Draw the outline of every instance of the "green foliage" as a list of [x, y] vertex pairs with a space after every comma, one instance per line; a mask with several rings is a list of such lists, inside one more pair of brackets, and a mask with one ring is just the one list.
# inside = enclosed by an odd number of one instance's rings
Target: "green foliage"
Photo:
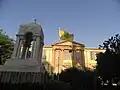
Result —
[[13, 40], [7, 35], [5, 35], [7, 34], [2, 31], [4, 30], [0, 30], [0, 64], [5, 64], [3, 63], [7, 60], [5, 59], [9, 59], [11, 56], [13, 48]]
[[103, 42], [103, 45], [99, 45], [99, 48], [105, 49], [111, 51], [111, 53], [113, 53], [120, 54], [120, 35], [118, 34], [116, 34], [113, 38], [113, 36], [109, 39]]
[[103, 53], [101, 53], [97, 55], [97, 60], [96, 58], [97, 64], [96, 71], [98, 76], [102, 76], [100, 77], [104, 80], [103, 81], [109, 80], [110, 81], [116, 77], [120, 77], [120, 64], [119, 66], [120, 62], [120, 35], [119, 34], [115, 35], [113, 38], [113, 36], [109, 39], [106, 41], [104, 41], [103, 45], [100, 45], [100, 48], [107, 50]]
[[91, 90], [89, 89], [93, 90], [94, 86], [94, 77], [95, 73], [92, 71], [86, 70], [86, 71], [75, 68], [68, 68], [70, 69], [66, 69], [66, 70], [61, 72], [60, 75], [60, 80], [70, 84], [71, 85], [73, 90], [77, 90], [78, 88], [78, 90], [82, 89]]
[[47, 61], [45, 60], [44, 59], [43, 64], [47, 73], [51, 75], [52, 74], [53, 74], [54, 67], [53, 69], [52, 65]]

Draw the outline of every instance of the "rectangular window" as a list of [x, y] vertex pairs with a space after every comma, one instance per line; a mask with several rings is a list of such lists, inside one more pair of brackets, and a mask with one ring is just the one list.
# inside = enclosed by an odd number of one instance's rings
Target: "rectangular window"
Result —
[[71, 60], [72, 58], [72, 56], [70, 52], [68, 51], [70, 50], [64, 50], [63, 56], [63, 60]]
[[76, 51], [75, 54], [75, 60], [79, 62], [80, 62], [81, 58], [81, 52], [80, 51]]
[[92, 60], [96, 60], [97, 57], [96, 56], [97, 52], [90, 52], [91, 61]]
[[43, 56], [46, 55], [46, 49], [43, 49], [43, 55], [42, 53]]
[[42, 60], [42, 61], [46, 61], [47, 57], [46, 56], [46, 51], [47, 50], [43, 49]]
[[57, 50], [55, 51], [56, 55], [56, 59], [57, 61], [59, 57], [60, 59], [60, 50]]
[[60, 66], [60, 50], [56, 50], [55, 53], [56, 65], [57, 69], [59, 64]]

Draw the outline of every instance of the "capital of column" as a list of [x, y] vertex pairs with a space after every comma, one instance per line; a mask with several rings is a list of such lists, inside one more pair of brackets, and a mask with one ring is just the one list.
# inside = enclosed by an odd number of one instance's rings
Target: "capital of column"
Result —
[[62, 51], [62, 49], [55, 49], [55, 51], [58, 50]]
[[38, 37], [34, 36], [33, 39], [33, 41], [36, 41], [36, 38]]
[[20, 39], [21, 40], [25, 39], [24, 38], [24, 36], [20, 35], [22, 36], [18, 36]]
[[64, 51], [64, 49], [61, 49], [61, 51]]
[[52, 51], [55, 51], [55, 49], [52, 49]]

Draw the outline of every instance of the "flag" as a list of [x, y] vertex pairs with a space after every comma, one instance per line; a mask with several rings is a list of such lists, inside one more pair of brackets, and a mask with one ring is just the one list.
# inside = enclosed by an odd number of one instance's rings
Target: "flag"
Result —
[[74, 39], [74, 35], [73, 34], [69, 34], [69, 36], [68, 40], [73, 41]]
[[60, 41], [63, 37], [65, 32], [64, 30], [59, 30], [59, 35]]
[[74, 35], [67, 32], [63, 30], [59, 30], [59, 36], [60, 40], [68, 40], [73, 41], [74, 39]]

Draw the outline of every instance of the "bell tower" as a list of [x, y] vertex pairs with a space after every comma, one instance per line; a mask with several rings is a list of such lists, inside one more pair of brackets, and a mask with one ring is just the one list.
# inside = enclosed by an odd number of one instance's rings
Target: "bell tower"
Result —
[[44, 68], [42, 64], [42, 52], [44, 44], [44, 35], [41, 25], [35, 20], [34, 22], [20, 25], [18, 34], [16, 36], [16, 45], [15, 43], [13, 54], [11, 60], [7, 60], [4, 65], [2, 69], [3, 70], [13, 71], [17, 71], [34, 72], [38, 72], [43, 71]]
[[41, 54], [44, 43], [44, 36], [43, 31], [40, 25], [35, 21], [36, 22], [26, 24], [20, 25], [19, 32], [16, 36], [17, 37], [16, 44], [14, 48], [13, 55], [12, 54], [12, 59], [22, 59], [20, 60], [29, 59], [38, 59], [36, 60], [40, 61], [42, 55]]

